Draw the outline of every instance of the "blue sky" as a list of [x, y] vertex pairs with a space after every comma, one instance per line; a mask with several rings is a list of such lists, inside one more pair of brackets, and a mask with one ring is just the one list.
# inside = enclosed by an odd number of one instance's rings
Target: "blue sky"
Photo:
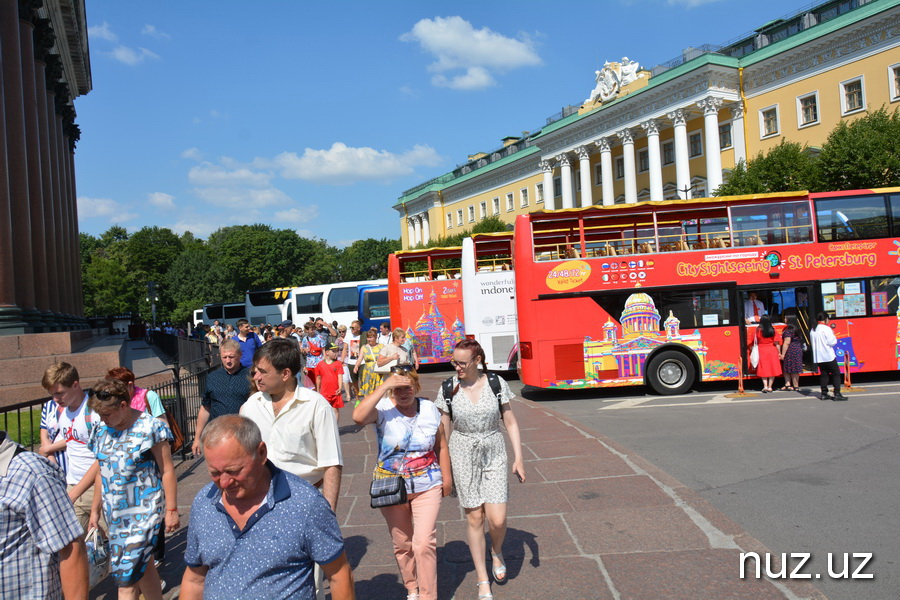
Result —
[[265, 223], [344, 246], [359, 238], [400, 237], [398, 214], [391, 208], [403, 191], [454, 168], [471, 154], [500, 147], [502, 138], [536, 130], [565, 105], [582, 103], [594, 86], [594, 70], [625, 56], [647, 68], [679, 56], [684, 47], [724, 43], [809, 3], [769, 0], [608, 0], [586, 3], [480, 1], [240, 2], [230, 0], [130, 2], [118, 0], [86, 0], [94, 90], [74, 103], [82, 136], [75, 153], [80, 229], [97, 236], [115, 223], [132, 230], [155, 225], [204, 237], [224, 225]]

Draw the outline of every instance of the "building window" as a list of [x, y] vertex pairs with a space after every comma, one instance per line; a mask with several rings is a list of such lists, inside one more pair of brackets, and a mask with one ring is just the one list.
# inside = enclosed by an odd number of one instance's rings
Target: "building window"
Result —
[[642, 150], [638, 152], [638, 156], [639, 172], [645, 172], [649, 170], [649, 150]]
[[468, 206], [468, 218], [469, 222], [474, 222], [475, 220], [475, 210], [473, 205], [469, 205], [471, 206]]
[[616, 179], [620, 179], [624, 178], [625, 172], [624, 161], [624, 157], [618, 157], [615, 161], [615, 165]]
[[529, 205], [528, 190], [527, 188], [522, 188], [520, 191], [521, 207], [524, 208]]
[[462, 226], [464, 221], [463, 220], [463, 211], [464, 210], [460, 209], [457, 212], [457, 224], [458, 226]]
[[543, 183], [539, 183], [537, 184], [536, 185], [536, 196], [537, 198], [536, 203], [544, 203]]
[[702, 139], [702, 135], [700, 132], [696, 132], [689, 135], [689, 154], [690, 158], [695, 158], [701, 156], [703, 152]]
[[900, 64], [896, 65], [892, 65], [889, 69], [889, 85], [891, 101], [895, 101], [900, 100]]
[[500, 206], [499, 197], [492, 199], [493, 213], [495, 215], [499, 215], [500, 213]]
[[762, 133], [761, 137], [763, 138], [779, 134], [778, 116], [778, 109], [777, 105], [760, 110], [760, 130]]
[[675, 157], [674, 142], [670, 141], [662, 144], [663, 164], [668, 165], [675, 163]]
[[506, 196], [507, 211], [513, 211], [514, 209], [514, 197], [513, 193], [508, 193]]
[[554, 188], [553, 193], [554, 191], [554, 197], [560, 197], [562, 194], [561, 177], [557, 176], [559, 177], [554, 177], [553, 182]]
[[798, 105], [798, 117], [799, 127], [803, 127], [819, 123], [818, 106], [818, 94], [814, 92], [805, 96], [798, 97], [797, 101]]
[[447, 229], [449, 229], [453, 227], [453, 223], [452, 214], [447, 214], [446, 217], [447, 225]]
[[726, 123], [719, 125], [719, 137], [720, 149], [724, 150], [733, 147], [732, 130], [732, 123]]
[[483, 201], [480, 204], [480, 217], [483, 221], [487, 216], [486, 203], [487, 202]]
[[847, 114], [858, 111], [863, 110], [865, 106], [863, 84], [863, 78], [859, 78], [841, 83], [842, 95], [842, 113]]
[[598, 186], [602, 185], [602, 164], [594, 164], [594, 186]]

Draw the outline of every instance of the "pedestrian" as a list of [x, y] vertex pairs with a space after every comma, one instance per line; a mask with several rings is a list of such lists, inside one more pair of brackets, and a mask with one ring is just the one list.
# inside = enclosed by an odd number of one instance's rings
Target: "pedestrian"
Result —
[[131, 407], [141, 411], [149, 412], [153, 417], [158, 418], [168, 425], [168, 420], [165, 408], [159, 395], [156, 391], [150, 390], [136, 386], [136, 377], [134, 373], [126, 367], [117, 367], [107, 371], [105, 379], [116, 379], [123, 382], [129, 390]]
[[785, 380], [785, 385], [781, 390], [792, 391], [800, 391], [799, 377], [803, 370], [803, 341], [800, 336], [801, 330], [796, 316], [790, 315], [785, 318], [787, 324], [781, 335], [783, 342], [781, 348], [781, 355]]
[[377, 343], [378, 334], [376, 328], [371, 328], [366, 334], [367, 344], [361, 348], [360, 357], [354, 369], [358, 372], [359, 388], [359, 396], [360, 398], [371, 393], [381, 384], [383, 379], [381, 374], [374, 371], [377, 363], [377, 359], [383, 347], [381, 344]]
[[60, 407], [52, 397], [42, 405], [40, 428], [40, 436], [41, 442], [38, 453], [59, 466], [64, 474], [67, 468], [66, 461], [66, 449], [67, 443], [60, 430], [57, 417]]
[[391, 343], [384, 346], [380, 352], [376, 362], [378, 367], [382, 367], [395, 360], [397, 365], [411, 365], [411, 361], [410, 356], [404, 346], [406, 339], [406, 334], [404, 329], [398, 328], [393, 331]]
[[343, 375], [343, 364], [337, 358], [338, 349], [336, 345], [330, 344], [325, 347], [324, 358], [314, 370], [316, 385], [316, 391], [326, 399], [334, 410], [335, 418], [339, 419], [339, 411], [344, 405], [341, 393], [341, 387]]
[[359, 388], [359, 372], [356, 367], [359, 357], [361, 342], [361, 324], [359, 320], [353, 320], [347, 333], [344, 337], [344, 348], [341, 360], [345, 364], [349, 379], [351, 394], [347, 396], [350, 399], [356, 398], [358, 402], [362, 395]]
[[192, 446], [192, 451], [195, 457], [202, 455], [202, 447], [200, 440], [203, 430], [207, 423], [218, 417], [229, 414], [238, 414], [242, 405], [250, 395], [250, 369], [241, 365], [241, 345], [230, 339], [224, 341], [218, 350], [222, 367], [211, 372], [206, 378], [206, 384], [197, 417], [195, 437]]
[[238, 333], [235, 338], [241, 346], [241, 365], [249, 368], [252, 364], [255, 351], [262, 346], [262, 341], [258, 334], [253, 332], [249, 323], [246, 319], [239, 319], [236, 324]]
[[765, 314], [759, 317], [759, 324], [754, 334], [758, 346], [759, 360], [756, 371], [757, 375], [763, 380], [763, 394], [773, 392], [773, 384], [775, 378], [782, 375], [782, 368], [780, 360], [780, 353], [778, 348], [782, 342], [781, 336], [776, 331], [769, 316]]
[[433, 402], [416, 396], [420, 389], [418, 374], [408, 366], [394, 367], [391, 374], [371, 393], [367, 395], [353, 411], [353, 420], [359, 425], [375, 424], [378, 443], [378, 455], [373, 477], [377, 479], [402, 476], [406, 489], [408, 502], [380, 508], [391, 535], [395, 555], [407, 593], [407, 600], [437, 600], [436, 522], [442, 497], [450, 494], [452, 488], [449, 459], [440, 412]]
[[81, 525], [66, 492], [66, 482], [63, 472], [54, 465], [12, 441], [4, 430], [0, 432], [0, 548], [0, 599], [86, 599], [89, 591], [88, 562]]
[[327, 334], [323, 335], [318, 332], [314, 323], [306, 323], [304, 326], [304, 335], [301, 341], [300, 350], [305, 358], [305, 367], [308, 375], [314, 380], [315, 377], [313, 373], [316, 366], [323, 358], [324, 347], [328, 344], [327, 338]]
[[226, 339], [230, 339], [236, 337], [237, 333], [235, 330], [233, 325], [229, 324], [228, 324], [225, 329], [224, 334], [224, 338]]
[[378, 343], [385, 346], [391, 343], [392, 339], [392, 334], [391, 327], [389, 322], [383, 322], [380, 324], [379, 331]]
[[180, 526], [177, 498], [177, 482], [169, 444], [173, 434], [162, 421], [131, 407], [129, 391], [125, 384], [115, 379], [106, 379], [94, 386], [91, 406], [104, 422], [94, 427], [88, 448], [97, 456], [95, 492], [91, 514], [90, 527], [96, 527], [100, 520], [101, 502], [108, 527], [110, 551], [110, 573], [119, 591], [119, 598], [136, 598], [139, 592], [148, 600], [162, 600], [162, 587], [153, 556], [159, 536], [176, 531]]
[[[847, 397], [841, 393], [840, 371], [834, 349], [837, 344], [837, 339], [833, 332], [829, 315], [821, 311], [817, 316], [817, 324], [811, 331], [810, 335], [813, 359], [819, 370], [820, 376], [821, 400], [847, 401]], [[830, 395], [827, 388], [830, 378], [834, 394]]]
[[[250, 419], [228, 414], [209, 423], [201, 438], [205, 459], [212, 481], [197, 494], [193, 502], [184, 558], [187, 565], [180, 590], [180, 600], [229, 600], [234, 598], [311, 600], [314, 596], [313, 565], [319, 565], [329, 580], [332, 600], [353, 600], [355, 596], [352, 574], [336, 517], [326, 501], [307, 481], [281, 469], [268, 460], [268, 448], [259, 429]], [[277, 339], [265, 347], [278, 345]]]
[[442, 420], [445, 430], [449, 430], [449, 449], [455, 486], [467, 519], [467, 540], [476, 571], [479, 599], [493, 598], [485, 564], [484, 522], [486, 517], [491, 540], [492, 573], [496, 582], [503, 583], [507, 580], [507, 569], [502, 557], [502, 548], [507, 528], [508, 478], [508, 459], [500, 424], [501, 419], [508, 433], [514, 456], [512, 471], [524, 484], [525, 478], [519, 427], [509, 402], [514, 396], [506, 382], [498, 376], [487, 373], [484, 350], [476, 340], [464, 339], [456, 345], [451, 362], [456, 372], [455, 376], [445, 381], [438, 393], [435, 403], [442, 412]]

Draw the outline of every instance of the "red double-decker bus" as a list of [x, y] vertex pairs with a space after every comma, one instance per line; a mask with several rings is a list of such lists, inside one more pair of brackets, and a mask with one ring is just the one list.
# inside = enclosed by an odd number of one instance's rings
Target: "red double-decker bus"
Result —
[[428, 364], [449, 362], [454, 347], [465, 335], [461, 273], [460, 269], [461, 247], [451, 247], [396, 252], [388, 257], [388, 291], [391, 327], [404, 329], [416, 348], [420, 363]]
[[[795, 316], [805, 337], [820, 311], [830, 314], [838, 341], [839, 362], [854, 371], [882, 371], [900, 368], [900, 314], [897, 309], [900, 272], [900, 188], [812, 194], [804, 192], [667, 201], [533, 213], [517, 217], [514, 242], [522, 381], [543, 388], [590, 388], [647, 384], [660, 394], [682, 394], [699, 381], [732, 380], [747, 370], [748, 342], [756, 331], [749, 297], [752, 291], [776, 324]], [[808, 349], [803, 359], [807, 373], [814, 369]]]

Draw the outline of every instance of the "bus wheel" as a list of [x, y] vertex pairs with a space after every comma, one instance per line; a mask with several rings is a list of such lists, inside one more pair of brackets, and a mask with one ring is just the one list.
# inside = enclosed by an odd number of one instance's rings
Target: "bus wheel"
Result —
[[650, 386], [658, 393], [662, 395], [672, 395], [681, 394], [689, 390], [695, 379], [695, 369], [690, 359], [681, 352], [671, 350], [660, 352], [651, 360], [647, 369], [647, 379]]

